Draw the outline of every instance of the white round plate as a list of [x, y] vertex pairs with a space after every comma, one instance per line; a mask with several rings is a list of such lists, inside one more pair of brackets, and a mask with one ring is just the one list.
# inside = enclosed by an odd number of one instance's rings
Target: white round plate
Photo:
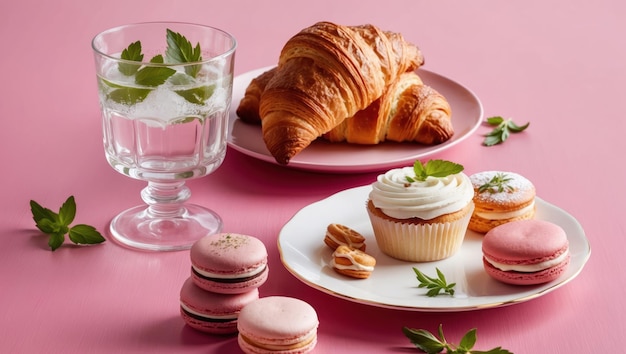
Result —
[[[568, 269], [559, 279], [542, 285], [526, 286], [513, 286], [498, 282], [489, 277], [483, 269], [481, 245], [483, 235], [468, 230], [462, 248], [450, 258], [435, 262], [415, 263], [396, 260], [382, 253], [377, 246], [365, 207], [370, 185], [343, 191], [303, 208], [284, 226], [279, 235], [278, 246], [282, 262], [289, 272], [308, 285], [323, 292], [351, 301], [374, 306], [415, 311], [466, 311], [503, 306], [523, 302], [546, 294], [562, 286], [577, 276], [590, 256], [590, 245], [579, 222], [563, 210], [536, 197], [536, 218], [552, 222], [560, 226], [566, 231], [569, 242], [571, 259]], [[323, 241], [327, 225], [331, 223], [339, 223], [359, 231], [366, 239], [366, 252], [377, 259], [376, 268], [368, 279], [353, 279], [336, 273], [329, 265], [332, 251]], [[441, 270], [449, 283], [456, 283], [454, 296], [444, 294], [433, 297], [426, 296], [426, 289], [420, 288], [412, 267], [416, 267], [427, 275], [436, 276], [436, 267]]]
[[[408, 164], [412, 165], [414, 161], [445, 150], [466, 139], [479, 127], [483, 117], [482, 104], [474, 93], [460, 84], [443, 76], [420, 68], [417, 72], [425, 83], [440, 92], [450, 103], [452, 110], [452, 121], [455, 133], [450, 140], [440, 145], [430, 146], [416, 144], [387, 142], [371, 146], [342, 143], [331, 143], [318, 139], [291, 160], [287, 167], [304, 170], [335, 173], [354, 173], [378, 171]], [[277, 164], [274, 158], [266, 148], [259, 125], [247, 124], [237, 118], [236, 110], [251, 80], [270, 68], [266, 67], [245, 73], [234, 78], [233, 97], [229, 118], [228, 143], [230, 147], [247, 155], [264, 161]]]

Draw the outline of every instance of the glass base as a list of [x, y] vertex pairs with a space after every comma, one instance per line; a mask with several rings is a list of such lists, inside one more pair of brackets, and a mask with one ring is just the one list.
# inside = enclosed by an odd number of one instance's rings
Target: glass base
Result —
[[146, 205], [139, 206], [126, 210], [115, 217], [110, 224], [110, 230], [114, 238], [121, 243], [132, 248], [154, 251], [176, 251], [189, 249], [195, 241], [205, 236], [221, 232], [223, 222], [216, 213], [209, 209], [193, 204], [184, 204], [182, 213], [178, 216], [162, 216], [154, 215]]

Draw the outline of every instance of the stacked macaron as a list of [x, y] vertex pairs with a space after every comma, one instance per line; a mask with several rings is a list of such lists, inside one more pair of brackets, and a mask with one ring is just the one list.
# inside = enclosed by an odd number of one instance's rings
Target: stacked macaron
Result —
[[205, 237], [195, 242], [190, 251], [191, 265], [191, 275], [182, 286], [180, 294], [180, 309], [182, 318], [190, 327], [208, 333], [221, 334], [236, 333], [239, 313], [248, 304], [260, 298], [258, 288], [267, 280], [269, 269], [267, 263], [267, 251], [263, 243], [258, 239], [251, 236], [232, 233], [222, 233]]

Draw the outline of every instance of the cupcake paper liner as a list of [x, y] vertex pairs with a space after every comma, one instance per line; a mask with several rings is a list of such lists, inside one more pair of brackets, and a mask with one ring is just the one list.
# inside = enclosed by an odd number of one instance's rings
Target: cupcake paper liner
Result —
[[465, 236], [473, 208], [459, 220], [444, 223], [422, 224], [411, 224], [394, 221], [382, 218], [374, 214], [367, 208], [378, 246], [384, 253], [394, 258], [406, 261], [421, 262], [435, 261], [447, 258], [455, 254], [460, 248]]

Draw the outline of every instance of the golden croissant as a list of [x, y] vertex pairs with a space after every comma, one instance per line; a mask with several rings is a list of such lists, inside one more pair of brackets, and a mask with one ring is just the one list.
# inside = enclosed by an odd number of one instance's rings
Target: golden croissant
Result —
[[[377, 144], [386, 140], [400, 142], [415, 142], [429, 145], [442, 143], [453, 137], [454, 131], [451, 120], [451, 108], [446, 98], [429, 86], [425, 85], [415, 72], [408, 72], [402, 74], [387, 87], [382, 95], [366, 108], [358, 112], [353, 116], [345, 120], [328, 132], [322, 135], [323, 138], [332, 142], [344, 142], [359, 144]], [[263, 73], [251, 81], [237, 109], [238, 117], [247, 123], [261, 123], [261, 118], [258, 112], [260, 97], [270, 79], [276, 71], [276, 67]]]
[[405, 41], [400, 34], [382, 31], [373, 25], [353, 26], [343, 26], [327, 22], [321, 22], [304, 29], [287, 41], [280, 54], [276, 71], [266, 84], [259, 101], [259, 113], [262, 120], [262, 133], [266, 146], [278, 163], [285, 164], [313, 141], [369, 105], [381, 96], [388, 85], [404, 72], [413, 71], [423, 64], [423, 57], [419, 48]]
[[345, 120], [322, 137], [332, 142], [346, 141], [350, 143], [365, 144], [377, 144], [384, 141], [407, 142], [415, 142], [429, 145], [442, 143], [450, 139], [454, 133], [451, 118], [451, 108], [445, 97], [429, 86], [425, 85], [415, 72], [408, 72], [402, 74], [399, 78], [389, 85], [382, 96], [365, 109], [358, 112], [352, 117]]

